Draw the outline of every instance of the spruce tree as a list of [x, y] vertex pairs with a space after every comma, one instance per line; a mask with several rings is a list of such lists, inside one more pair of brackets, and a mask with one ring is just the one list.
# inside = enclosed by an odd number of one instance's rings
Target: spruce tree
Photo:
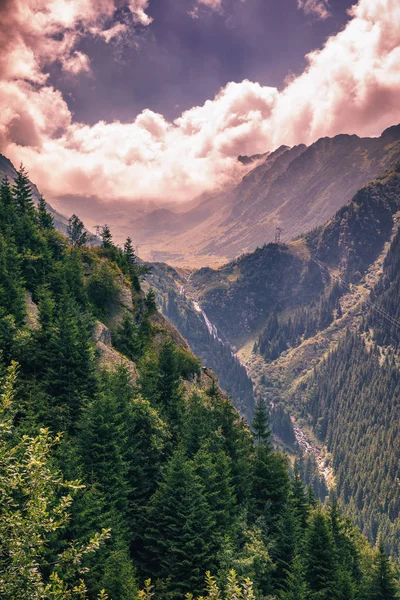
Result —
[[102, 229], [101, 235], [103, 248], [110, 248], [113, 244], [112, 239], [113, 241], [113, 239], [110, 228], [107, 224], [105, 224]]
[[133, 287], [136, 291], [140, 291], [139, 267], [136, 254], [132, 242], [132, 238], [128, 237], [124, 245], [124, 253], [128, 263], [129, 274]]
[[232, 481], [231, 462], [229, 458], [221, 447], [222, 440], [216, 435], [203, 445], [194, 457], [194, 466], [205, 488], [206, 496], [215, 525], [215, 533], [219, 535], [221, 539], [229, 534], [229, 532], [235, 525], [235, 518], [236, 500]]
[[39, 225], [42, 229], [46, 230], [50, 230], [54, 229], [54, 221], [51, 215], [47, 210], [47, 206], [46, 202], [42, 196], [40, 196], [38, 207], [38, 217]]
[[[104, 498], [104, 507], [101, 517], [101, 527], [113, 528], [114, 536], [126, 538], [128, 523], [128, 498], [129, 492], [127, 476], [128, 472], [128, 464], [125, 456], [127, 449], [124, 415], [121, 411], [118, 400], [113, 393], [107, 390], [103, 390], [97, 394], [85, 410], [79, 424], [79, 437], [80, 453], [85, 475], [85, 480], [92, 485], [96, 485]], [[93, 516], [93, 521], [99, 518], [98, 514]]]
[[152, 288], [150, 288], [145, 298], [145, 305], [147, 309], [147, 310], [150, 315], [155, 313], [157, 309], [156, 298], [154, 291]]
[[17, 325], [23, 325], [26, 316], [25, 283], [22, 274], [22, 264], [21, 257], [11, 240], [6, 238], [0, 234], [0, 316], [9, 314], [13, 316]]
[[337, 573], [335, 561], [335, 550], [332, 536], [327, 518], [319, 507], [311, 514], [309, 525], [306, 536], [305, 553], [306, 573], [306, 579], [309, 590], [309, 600], [335, 600], [337, 597]]
[[255, 405], [253, 418], [252, 423], [252, 429], [254, 437], [257, 443], [260, 444], [262, 443], [264, 447], [271, 447], [270, 440], [271, 434], [271, 430], [269, 424], [269, 418], [265, 400], [258, 398]]
[[290, 481], [287, 461], [287, 457], [281, 453], [273, 452], [266, 428], [264, 417], [261, 420], [256, 430], [256, 439], [262, 440], [256, 445], [252, 466], [252, 512], [254, 517], [263, 516], [271, 526], [273, 522], [278, 520], [280, 514], [289, 498], [290, 488]]
[[160, 351], [158, 363], [157, 394], [157, 400], [160, 404], [161, 412], [165, 417], [173, 429], [177, 430], [181, 424], [183, 412], [183, 403], [180, 388], [180, 378], [177, 353], [176, 348], [172, 340], [166, 340], [162, 346]]
[[293, 479], [291, 485], [291, 501], [296, 518], [302, 530], [306, 528], [309, 511], [310, 508], [303, 482], [302, 482], [297, 464], [295, 464]]
[[309, 598], [305, 579], [304, 564], [300, 555], [296, 554], [290, 566], [284, 590], [279, 594], [279, 600], [308, 600]]
[[16, 204], [17, 211], [20, 216], [27, 215], [33, 217], [35, 212], [31, 185], [27, 173], [22, 164], [21, 165], [13, 184], [12, 189]]
[[69, 430], [74, 427], [82, 409], [83, 399], [91, 397], [95, 390], [95, 385], [93, 353], [89, 341], [87, 326], [81, 319], [76, 305], [68, 293], [64, 292], [60, 302], [54, 328], [49, 343], [49, 359], [44, 377], [46, 391], [52, 398], [52, 408], [49, 417], [49, 424], [59, 430]]
[[142, 339], [141, 339], [138, 326], [134, 323], [132, 315], [126, 314], [121, 323], [116, 329], [115, 333], [113, 335], [113, 343], [118, 350], [128, 358], [133, 361], [137, 361], [140, 357], [142, 353], [143, 347]]
[[143, 565], [149, 573], [157, 578], [157, 587], [165, 593], [173, 595], [183, 595], [188, 592], [198, 594], [203, 590], [204, 573], [215, 565], [213, 554], [215, 549], [211, 544], [213, 522], [204, 489], [191, 461], [187, 459], [182, 450], [178, 449], [172, 457], [163, 479], [148, 505], [147, 524], [144, 535], [144, 550], [146, 559]]
[[387, 556], [382, 542], [380, 541], [377, 548], [373, 567], [372, 579], [369, 592], [367, 596], [368, 600], [397, 600], [400, 598], [399, 587], [393, 566], [390, 560]]

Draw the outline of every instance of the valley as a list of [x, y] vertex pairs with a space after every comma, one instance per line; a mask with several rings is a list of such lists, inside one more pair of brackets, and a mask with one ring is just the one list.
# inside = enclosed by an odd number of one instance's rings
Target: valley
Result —
[[[295, 444], [282, 444], [292, 452], [298, 447], [305, 453], [314, 455], [320, 474], [356, 512], [359, 524], [367, 535], [374, 536], [380, 528], [391, 541], [391, 549], [398, 553], [398, 532], [396, 522], [387, 520], [385, 506], [392, 495], [395, 478], [379, 499], [366, 496], [365, 500], [378, 511], [368, 525], [361, 504], [355, 508], [350, 494], [343, 487], [341, 470], [337, 471], [339, 449], [331, 436], [340, 437], [341, 422], [330, 422], [326, 407], [318, 409], [318, 419], [315, 412], [319, 402], [314, 380], [328, 369], [334, 355], [355, 336], [352, 344], [365, 348], [365, 358], [376, 356], [382, 376], [386, 378], [386, 365], [398, 359], [393, 343], [382, 343], [375, 329], [367, 322], [378, 322], [380, 329], [390, 331], [392, 336], [398, 337], [396, 314], [382, 307], [382, 294], [398, 288], [394, 272], [388, 277], [388, 265], [393, 259], [399, 233], [400, 213], [400, 184], [399, 169], [387, 172], [357, 193], [326, 225], [287, 244], [269, 244], [218, 269], [204, 268], [186, 273], [182, 289], [191, 300], [194, 310], [204, 310], [206, 327], [219, 337], [234, 353], [245, 367], [254, 388], [254, 396], [266, 398], [272, 408], [272, 424], [279, 443], [279, 426], [274, 425], [274, 410], [290, 415]], [[269, 344], [278, 344], [267, 359], [261, 354], [260, 345], [266, 330], [274, 337], [265, 338]], [[348, 459], [358, 461], [358, 442], [355, 437], [355, 453], [348, 449]], [[383, 453], [382, 461], [397, 454], [398, 450], [387, 448]], [[389, 405], [396, 411], [397, 401], [395, 395]], [[387, 432], [391, 439], [395, 428], [394, 422]], [[334, 431], [328, 438], [325, 427]], [[334, 408], [334, 397], [328, 400]], [[352, 419], [348, 413], [341, 418]], [[364, 382], [358, 383], [362, 391]], [[358, 478], [355, 470], [351, 476]]]

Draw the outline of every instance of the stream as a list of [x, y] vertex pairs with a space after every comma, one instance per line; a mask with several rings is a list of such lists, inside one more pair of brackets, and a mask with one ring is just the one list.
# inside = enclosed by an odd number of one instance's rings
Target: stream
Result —
[[[317, 446], [309, 441], [305, 433], [296, 422], [292, 416], [290, 416], [292, 423], [295, 437], [297, 443], [304, 453], [314, 453], [316, 458], [319, 469], [327, 482], [331, 474], [331, 468], [327, 466], [325, 460], [322, 455], [321, 449]], [[198, 302], [186, 294], [185, 286], [181, 285], [178, 292], [183, 295], [191, 301], [195, 311], [201, 314], [209, 332], [213, 337], [226, 346], [225, 342], [222, 341], [218, 334], [217, 328], [209, 319], [205, 312], [201, 307]], [[231, 350], [232, 354], [238, 356]], [[191, 274], [190, 274], [188, 280], [189, 282]]]

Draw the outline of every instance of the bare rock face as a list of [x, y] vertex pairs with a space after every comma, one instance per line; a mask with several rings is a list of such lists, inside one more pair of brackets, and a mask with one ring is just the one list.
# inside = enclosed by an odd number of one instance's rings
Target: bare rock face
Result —
[[111, 331], [101, 322], [97, 321], [92, 333], [92, 342], [95, 344], [98, 355], [100, 368], [108, 370], [112, 370], [120, 366], [125, 367], [131, 375], [131, 379], [132, 383], [135, 383], [137, 379], [137, 371], [135, 363], [131, 361], [118, 352], [112, 345]]
[[131, 288], [122, 281], [121, 283], [119, 301], [122, 306], [132, 312], [134, 307], [133, 306], [132, 293]]
[[29, 328], [35, 330], [39, 329], [39, 322], [38, 318], [39, 314], [37, 305], [33, 302], [32, 297], [30, 292], [26, 292], [27, 319], [26, 323]]
[[112, 342], [111, 341], [111, 333], [109, 329], [101, 322], [97, 321], [92, 334], [92, 341], [96, 344], [100, 342], [107, 346], [111, 346]]

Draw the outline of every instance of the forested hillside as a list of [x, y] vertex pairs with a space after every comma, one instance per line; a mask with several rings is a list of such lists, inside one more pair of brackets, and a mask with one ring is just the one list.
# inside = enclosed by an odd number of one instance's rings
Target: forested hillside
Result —
[[303, 600], [391, 600], [399, 597], [394, 569], [380, 544], [374, 551], [346, 517], [341, 514], [334, 499], [323, 508], [304, 487], [297, 472], [291, 476], [286, 456], [272, 450], [265, 403], [258, 402], [251, 431], [221, 392], [213, 375], [205, 372], [178, 332], [157, 312], [153, 290], [143, 293], [140, 284], [147, 271], [137, 261], [129, 238], [122, 251], [113, 244], [111, 231], [104, 227], [101, 247], [87, 247], [87, 235], [78, 217], [70, 218], [67, 238], [56, 232], [43, 200], [36, 209], [26, 175], [21, 171], [12, 187], [3, 179], [0, 192], [0, 345], [1, 349], [0, 458], [0, 597], [8, 600], [93, 599], [112, 600], [193, 598], [202, 594], [209, 598]]
[[217, 270], [201, 269], [191, 277], [192, 291], [226, 340], [236, 344], [254, 382], [256, 391], [291, 413], [306, 431], [311, 427], [310, 447], [314, 444], [312, 437], [325, 449], [325, 459], [320, 464], [358, 524], [373, 543], [381, 534], [389, 551], [399, 556], [398, 434], [399, 398], [399, 252], [400, 166], [387, 172], [366, 186], [325, 225], [286, 245], [270, 244]]

